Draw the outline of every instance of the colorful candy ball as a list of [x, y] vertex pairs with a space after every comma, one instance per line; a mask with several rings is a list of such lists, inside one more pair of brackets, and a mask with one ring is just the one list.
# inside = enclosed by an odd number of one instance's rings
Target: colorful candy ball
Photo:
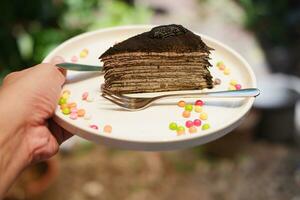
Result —
[[177, 105], [180, 107], [185, 107], [186, 104], [185, 101], [181, 100], [182, 101], [179, 101]]
[[63, 109], [62, 112], [62, 113], [66, 115], [70, 114], [70, 109], [67, 107]]
[[220, 85], [221, 83], [221, 79], [217, 78], [214, 80], [214, 85]]
[[69, 103], [67, 104], [70, 109], [78, 107], [76, 106], [78, 105], [74, 102]]
[[197, 119], [196, 118], [193, 122], [193, 125], [196, 126], [201, 126], [201, 120]]
[[104, 132], [107, 133], [111, 133], [112, 131], [112, 126], [108, 125], [105, 125], [103, 129]]
[[177, 134], [178, 136], [181, 135], [185, 134], [185, 128], [182, 126], [178, 126], [177, 130]]
[[228, 90], [236, 90], [236, 87], [232, 85], [231, 84], [228, 88]]
[[60, 104], [60, 109], [63, 110], [64, 108], [68, 108], [68, 105], [66, 104], [62, 104], [61, 106]]
[[92, 128], [96, 130], [98, 130], [99, 129], [97, 125], [90, 125], [90, 128]]
[[223, 62], [221, 61], [220, 61], [216, 64], [219, 69], [220, 70], [224, 70], [225, 68], [225, 66]]
[[169, 129], [172, 130], [177, 130], [177, 128], [178, 128], [176, 123], [175, 122], [171, 122], [169, 125]]
[[67, 99], [61, 97], [59, 100], [58, 104], [61, 105], [66, 104], [67, 103]]
[[93, 102], [94, 100], [94, 98], [90, 96], [88, 96], [86, 100], [88, 102]]
[[51, 59], [51, 63], [56, 64], [62, 63], [65, 62], [64, 58], [60, 56], [56, 56]]
[[85, 110], [84, 109], [80, 109], [77, 111], [78, 117], [84, 117], [85, 114]]
[[76, 63], [78, 60], [77, 55], [76, 57], [75, 55], [71, 57], [71, 62]]
[[76, 107], [74, 107], [70, 109], [71, 113], [77, 113], [78, 111]]
[[206, 130], [210, 128], [210, 126], [207, 122], [206, 124], [203, 124], [202, 129], [202, 130]]
[[195, 106], [194, 111], [198, 113], [202, 112], [203, 109], [202, 106]]
[[191, 116], [191, 112], [186, 110], [182, 113], [182, 116], [185, 118], [189, 118]]
[[193, 122], [190, 120], [188, 120], [188, 122], [187, 120], [185, 124], [187, 128], [189, 128], [193, 126]]
[[61, 93], [64, 94], [66, 93], [70, 95], [71, 94], [70, 90], [65, 90]]
[[189, 133], [192, 133], [190, 134], [195, 133], [197, 132], [197, 128], [193, 126], [189, 128]]
[[201, 100], [197, 100], [195, 103], [195, 105], [199, 106], [203, 106], [204, 104], [205, 103]]
[[87, 57], [88, 53], [88, 49], [83, 49], [80, 53], [80, 58], [84, 58]]
[[193, 109], [193, 105], [189, 104], [185, 105], [185, 110], [188, 111], [192, 111]]
[[235, 85], [239, 83], [237, 81], [233, 79], [233, 80], [230, 81], [230, 85], [236, 86]]
[[222, 65], [220, 65], [219, 70], [221, 70], [221, 71], [225, 69], [226, 68], [224, 64]]
[[202, 120], [207, 120], [208, 118], [208, 117], [207, 113], [204, 112], [200, 114], [199, 118]]
[[230, 73], [230, 69], [226, 67], [224, 70], [224, 74], [227, 75], [231, 74]]
[[84, 92], [82, 95], [82, 100], [87, 100], [89, 93], [88, 92]]
[[89, 120], [93, 117], [89, 114], [85, 114], [84, 117], [85, 120]]
[[236, 90], [240, 90], [242, 88], [241, 84], [236, 84], [235, 87]]
[[73, 119], [74, 120], [78, 118], [78, 117], [77, 113], [71, 113], [70, 115], [70, 119]]
[[66, 93], [63, 93], [62, 96], [62, 98], [67, 99], [69, 98], [70, 94]]

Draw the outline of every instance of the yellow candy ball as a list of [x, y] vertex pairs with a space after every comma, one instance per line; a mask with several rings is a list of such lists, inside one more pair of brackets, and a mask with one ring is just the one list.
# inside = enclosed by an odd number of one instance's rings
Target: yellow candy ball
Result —
[[63, 93], [62, 98], [67, 99], [69, 98], [70, 94], [68, 93]]
[[227, 75], [231, 74], [230, 73], [230, 69], [226, 67], [224, 70], [224, 74]]
[[84, 58], [87, 57], [88, 53], [88, 50], [87, 49], [83, 49], [80, 53], [80, 58]]
[[208, 117], [207, 113], [204, 112], [200, 114], [199, 118], [202, 120], [207, 120], [208, 118]]
[[66, 93], [70, 95], [71, 94], [70, 90], [65, 90], [61, 93], [65, 94]]
[[203, 110], [201, 106], [195, 106], [194, 111], [198, 113], [202, 112], [202, 110]]
[[185, 134], [185, 130], [177, 130], [177, 136], [184, 135]]
[[231, 84], [228, 88], [228, 90], [236, 90], [236, 87], [232, 85]]
[[235, 80], [231, 80], [230, 82], [231, 83], [229, 84], [234, 86], [238, 84], [239, 83]]

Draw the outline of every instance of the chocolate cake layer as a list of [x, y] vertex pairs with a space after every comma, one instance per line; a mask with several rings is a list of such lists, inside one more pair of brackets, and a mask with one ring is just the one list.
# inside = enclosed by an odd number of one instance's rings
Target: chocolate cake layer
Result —
[[194, 34], [180, 25], [169, 25], [156, 27], [149, 31], [128, 39], [110, 48], [103, 54], [100, 57], [104, 64], [103, 68], [105, 81], [104, 87], [116, 93], [129, 93], [154, 92], [180, 90], [191, 90], [209, 88], [213, 88], [212, 77], [208, 69], [211, 65], [209, 62], [209, 54], [211, 49], [205, 45], [199, 36]]

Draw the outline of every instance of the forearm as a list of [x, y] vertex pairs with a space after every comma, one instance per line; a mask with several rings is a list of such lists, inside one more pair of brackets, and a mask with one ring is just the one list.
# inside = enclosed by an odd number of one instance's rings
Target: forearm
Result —
[[2, 102], [3, 98], [3, 91], [0, 90], [0, 150], [0, 199], [4, 198], [4, 195], [15, 179], [20, 173], [24, 169], [28, 162], [29, 156], [24, 156], [23, 153], [25, 152], [20, 152], [22, 143], [22, 125], [17, 123], [17, 119], [13, 120], [12, 113], [9, 112], [10, 109], [7, 103]]

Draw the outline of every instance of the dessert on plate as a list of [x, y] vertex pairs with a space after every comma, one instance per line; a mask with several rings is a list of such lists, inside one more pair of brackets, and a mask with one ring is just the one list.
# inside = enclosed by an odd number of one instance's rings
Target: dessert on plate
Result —
[[166, 25], [154, 27], [150, 31], [134, 36], [111, 47], [99, 57], [103, 63], [104, 78], [105, 78], [104, 88], [116, 93], [123, 94], [170, 91], [181, 90], [194, 90], [214, 87], [212, 77], [208, 69], [211, 65], [209, 62], [210, 48], [202, 41], [201, 37], [197, 35], [180, 25], [170, 24], [172, 25]]

